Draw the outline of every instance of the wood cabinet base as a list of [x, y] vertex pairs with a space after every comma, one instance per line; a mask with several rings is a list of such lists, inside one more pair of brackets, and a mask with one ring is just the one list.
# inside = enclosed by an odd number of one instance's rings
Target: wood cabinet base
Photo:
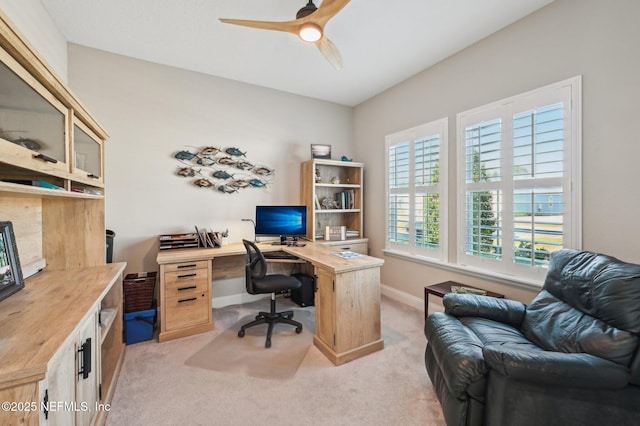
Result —
[[158, 338], [159, 342], [163, 342], [175, 339], [189, 336], [213, 330], [214, 326], [213, 322], [208, 322], [208, 323], [196, 326], [174, 330], [172, 331], [160, 332]]
[[316, 336], [313, 337], [314, 345], [332, 362], [337, 366], [380, 350], [384, 349], [384, 342], [382, 339], [372, 342], [351, 350], [340, 353], [336, 353], [333, 349]]

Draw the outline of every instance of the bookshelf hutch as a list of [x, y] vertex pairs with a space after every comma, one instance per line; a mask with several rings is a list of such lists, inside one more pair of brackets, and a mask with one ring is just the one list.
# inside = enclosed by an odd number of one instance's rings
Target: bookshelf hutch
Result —
[[[3, 424], [102, 424], [107, 413], [95, 408], [109, 403], [113, 394], [124, 351], [122, 336], [122, 274], [126, 265], [122, 263], [106, 264], [104, 181], [104, 150], [107, 133], [0, 9], [0, 220], [12, 222], [25, 288], [0, 302], [0, 400], [34, 404], [26, 408], [2, 412]], [[55, 400], [78, 404], [78, 410], [57, 410], [46, 404]], [[84, 411], [80, 403], [86, 403], [90, 409]]]
[[[301, 199], [303, 204], [307, 206], [307, 239], [338, 247], [363, 254], [368, 254], [368, 240], [364, 237], [363, 220], [363, 181], [364, 164], [355, 162], [320, 159], [312, 159], [301, 164]], [[326, 238], [326, 227], [340, 227], [345, 226], [345, 231], [341, 239], [338, 235], [336, 240]]]

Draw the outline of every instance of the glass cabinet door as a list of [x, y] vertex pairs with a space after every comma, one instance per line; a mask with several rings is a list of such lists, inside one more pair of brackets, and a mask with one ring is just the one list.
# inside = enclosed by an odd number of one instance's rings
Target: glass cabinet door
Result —
[[74, 119], [73, 133], [74, 161], [75, 174], [86, 172], [85, 176], [98, 182], [102, 182], [103, 171], [102, 170], [102, 141], [83, 123]]
[[[5, 152], [10, 151], [23, 159], [24, 166], [30, 168], [43, 168], [68, 172], [65, 130], [67, 124], [68, 110], [63, 104], [56, 99], [39, 83], [5, 52], [0, 49], [0, 138], [8, 142], [3, 142]], [[18, 146], [32, 151], [22, 151]]]

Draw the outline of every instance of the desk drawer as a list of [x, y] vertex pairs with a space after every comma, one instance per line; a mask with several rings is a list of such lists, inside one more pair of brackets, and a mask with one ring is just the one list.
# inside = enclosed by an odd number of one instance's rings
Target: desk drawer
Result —
[[179, 297], [172, 297], [165, 300], [166, 330], [169, 331], [206, 323], [210, 320], [211, 312], [210, 305], [208, 301], [208, 292], [201, 292], [188, 295], [184, 295]]
[[166, 264], [164, 267], [165, 274], [167, 272], [183, 271], [197, 269], [207, 269], [208, 265], [208, 261], [198, 261]]
[[346, 251], [350, 251], [361, 254], [368, 255], [368, 243], [356, 243], [350, 244], [347, 240], [342, 244], [331, 244], [332, 247], [342, 250]]
[[165, 298], [176, 297], [181, 297], [185, 295], [190, 295], [196, 293], [209, 292], [209, 281], [207, 277], [207, 270], [196, 270], [190, 272], [186, 271], [177, 273], [169, 273], [165, 274]]
[[207, 282], [208, 276], [208, 269], [192, 269], [188, 270], [183, 270], [172, 272], [164, 272], [164, 285], [167, 290], [172, 287], [179, 287], [183, 284], [187, 284], [192, 285], [200, 281]]

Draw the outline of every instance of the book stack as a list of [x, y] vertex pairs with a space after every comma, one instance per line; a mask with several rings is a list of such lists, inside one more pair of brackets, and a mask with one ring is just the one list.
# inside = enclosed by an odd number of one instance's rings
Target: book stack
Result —
[[196, 225], [195, 229], [200, 243], [200, 247], [205, 248], [212, 248], [221, 247], [222, 243], [222, 235], [218, 232], [207, 232], [206, 229], [200, 230]]
[[337, 205], [338, 203], [338, 208], [343, 209], [355, 209], [355, 190], [344, 190], [335, 194]]
[[358, 230], [348, 230], [347, 228], [346, 233], [346, 238], [349, 239], [355, 239], [360, 238], [360, 235]]

